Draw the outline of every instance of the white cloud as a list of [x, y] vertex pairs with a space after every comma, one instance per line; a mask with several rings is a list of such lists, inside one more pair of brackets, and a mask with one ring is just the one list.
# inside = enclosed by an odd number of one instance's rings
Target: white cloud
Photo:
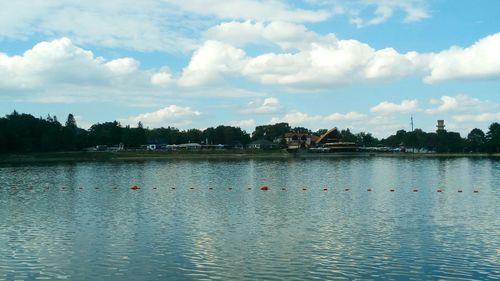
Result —
[[283, 49], [296, 48], [303, 49], [308, 48], [311, 42], [318, 41], [321, 36], [308, 30], [305, 26], [288, 22], [276, 21], [267, 23], [263, 22], [253, 22], [249, 21], [241, 22], [233, 21], [231, 22], [224, 22], [209, 29], [206, 34], [207, 38], [220, 41], [231, 44], [235, 46], [243, 46], [249, 43], [261, 43], [270, 42], [279, 46]]
[[[188, 96], [254, 97], [265, 95], [257, 92], [230, 86], [223, 83], [223, 76], [238, 71], [244, 61], [244, 52], [228, 45], [217, 42], [207, 42], [192, 60], [178, 80], [166, 67], [159, 70], [147, 69], [141, 69], [139, 61], [128, 57], [119, 58], [109, 61], [102, 57], [95, 56], [93, 52], [76, 46], [73, 41], [67, 38], [62, 38], [56, 40], [38, 43], [21, 55], [11, 56], [0, 52], [0, 96], [12, 98], [18, 101], [26, 101], [46, 103], [66, 103], [98, 101], [102, 102], [125, 103], [135, 106], [157, 106], [159, 100], [176, 95], [182, 91], [183, 95]], [[211, 85], [211, 87], [199, 88], [200, 85]]]
[[[178, 11], [163, 1], [151, 0], [134, 1], [130, 0], [110, 1], [89, 0], [85, 1], [70, 1], [18, 0], [16, 1], [3, 1], [0, 11], [0, 38], [27, 38], [36, 34], [46, 34], [52, 36], [67, 36], [79, 44], [88, 44], [99, 46], [123, 48], [144, 51], [170, 51], [191, 49], [194, 44], [193, 40], [184, 35], [188, 30], [194, 32], [198, 26], [195, 25], [195, 20], [189, 20], [180, 15]], [[180, 24], [183, 28], [177, 28]]]
[[116, 59], [106, 63], [105, 66], [113, 73], [119, 75], [123, 75], [130, 74], [138, 70], [139, 64], [139, 62], [134, 59], [130, 58], [119, 58], [121, 59]]
[[244, 114], [259, 114], [274, 113], [280, 110], [282, 107], [278, 99], [273, 97], [268, 97], [270, 98], [266, 98], [263, 100], [257, 100], [249, 102], [240, 112]]
[[367, 115], [356, 112], [349, 112], [344, 114], [340, 113], [334, 113], [327, 116], [326, 116], [325, 120], [330, 121], [350, 121], [363, 120], [366, 116]]
[[75, 46], [68, 37], [36, 44], [33, 48], [18, 56], [10, 56], [0, 53], [0, 95], [8, 95], [13, 97], [17, 100], [27, 100], [43, 102], [73, 102], [78, 101], [83, 102], [95, 100], [104, 101], [113, 101], [136, 100], [135, 104], [139, 104], [138, 99], [144, 100], [148, 97], [141, 94], [146, 90], [150, 91], [152, 96], [157, 93], [151, 87], [151, 72], [139, 69], [139, 62], [132, 58], [120, 58], [108, 61], [101, 57], [96, 57], [92, 52]]
[[[298, 51], [273, 52], [265, 53], [253, 57], [247, 56], [242, 49], [238, 49], [227, 43], [210, 40], [197, 50], [185, 72], [186, 77], [192, 76], [193, 83], [185, 83], [189, 85], [199, 85], [224, 82], [223, 75], [240, 75], [261, 84], [279, 86], [288, 89], [304, 91], [314, 91], [349, 85], [356, 83], [396, 79], [413, 75], [426, 75], [425, 82], [450, 79], [471, 79], [496, 78], [500, 77], [500, 56], [496, 56], [496, 50], [500, 48], [500, 33], [485, 38], [467, 49], [451, 49], [437, 54], [410, 52], [402, 54], [391, 48], [377, 50], [362, 42], [355, 40], [339, 40], [332, 34], [321, 36], [299, 28], [288, 37], [270, 36], [266, 39], [279, 45], [285, 49], [294, 48]], [[230, 42], [234, 41], [238, 44], [243, 44], [244, 40], [238, 34], [243, 36], [248, 33], [252, 33], [251, 37], [262, 36], [272, 24], [245, 23], [233, 23], [221, 33], [214, 37]], [[301, 42], [300, 37], [293, 34], [306, 34], [307, 40]], [[203, 67], [194, 67], [201, 62]], [[241, 29], [249, 31], [240, 34]]]
[[78, 127], [81, 128], [86, 129], [88, 130], [93, 124], [93, 123], [86, 120], [80, 115], [76, 115], [78, 116], [74, 116], [76, 122]]
[[67, 83], [90, 82], [102, 83], [106, 74], [112, 74], [104, 64], [103, 59], [94, 57], [92, 52], [75, 47], [70, 40], [65, 38], [49, 42], [42, 42], [36, 45], [30, 50], [26, 51], [22, 56], [10, 56], [0, 53], [0, 71], [2, 78], [0, 82], [0, 86], [27, 89], [33, 88], [39, 86], [49, 83], [57, 83], [63, 81]]
[[330, 0], [306, 0], [309, 2], [321, 6], [330, 8], [330, 12], [334, 15], [345, 14], [350, 18], [350, 23], [357, 25], [359, 27], [363, 27], [381, 24], [387, 21], [396, 14], [400, 12], [404, 13], [403, 22], [407, 23], [419, 21], [431, 17], [425, 0], [352, 0], [348, 1]]
[[207, 0], [186, 0], [182, 1], [172, 0], [165, 0], [183, 11], [208, 16], [214, 16], [220, 19], [253, 20], [260, 21], [277, 21], [300, 22], [315, 22], [322, 21], [330, 17], [330, 13], [319, 10], [309, 10], [294, 8], [286, 3], [288, 1], [275, 0], [271, 1], [257, 0], [235, 0], [229, 1]]
[[269, 53], [260, 55], [249, 60], [241, 72], [246, 76], [263, 84], [280, 85], [289, 88], [305, 90], [318, 90], [365, 81], [388, 79], [393, 79], [420, 71], [420, 64], [417, 53], [400, 54], [392, 49], [375, 50], [368, 45], [355, 40], [338, 40], [332, 35], [328, 35], [319, 42], [312, 42], [309, 49], [305, 49], [295, 53]]
[[323, 117], [318, 115], [314, 116], [311, 116], [305, 113], [296, 111], [294, 111], [286, 114], [282, 117], [273, 117], [270, 121], [269, 123], [272, 124], [283, 122], [289, 123], [292, 126], [301, 126], [315, 122], [322, 121]]
[[373, 107], [369, 110], [372, 112], [380, 114], [404, 113], [414, 112], [419, 110], [418, 107], [418, 101], [416, 100], [403, 100], [400, 104], [384, 101]]
[[161, 86], [167, 86], [172, 85], [175, 81], [173, 78], [171, 73], [170, 72], [162, 71], [152, 75], [151, 79], [151, 83], [154, 85]]
[[360, 2], [368, 6], [375, 6], [374, 17], [368, 20], [365, 20], [358, 16], [353, 18], [353, 22], [360, 27], [363, 26], [375, 25], [380, 24], [385, 22], [394, 15], [397, 10], [401, 10], [405, 12], [404, 22], [415, 22], [430, 17], [429, 13], [425, 5], [425, 1], [417, 0], [364, 0]]
[[190, 51], [197, 45], [197, 37], [218, 20], [246, 20], [267, 21], [312, 22], [322, 21], [328, 18], [331, 14], [320, 10], [308, 10], [296, 8], [284, 1], [279, 0], [269, 1], [236, 0], [228, 1], [204, 0], [147, 0], [135, 1], [131, 0], [109, 1], [92, 0], [80, 1], [15, 0], [17, 1], [2, 1], [0, 12], [0, 39], [5, 38], [24, 39], [37, 34], [43, 34], [58, 37], [65, 36], [70, 37], [75, 43], [114, 48], [122, 48], [143, 51]]
[[246, 54], [243, 50], [239, 49], [227, 44], [217, 41], [209, 40], [204, 43], [193, 55], [188, 65], [183, 71], [182, 75], [179, 80], [179, 85], [185, 87], [192, 87], [214, 85], [221, 84], [223, 81], [223, 74], [228, 73], [234, 73], [239, 71], [243, 67]]
[[470, 79], [496, 79], [500, 78], [500, 57], [499, 53], [500, 47], [500, 32], [481, 39], [468, 48], [454, 47], [436, 54], [428, 54], [428, 66], [430, 70], [430, 74], [425, 77], [426, 82], [431, 83], [442, 80], [461, 79], [469, 80]]
[[256, 121], [253, 119], [249, 119], [247, 120], [233, 121], [229, 122], [229, 125], [242, 128], [248, 132], [250, 132], [254, 130], [256, 126]]
[[458, 115], [452, 116], [453, 120], [457, 122], [463, 122], [467, 123], [474, 122], [499, 122], [500, 120], [500, 112], [494, 112], [490, 113], [472, 114]]
[[190, 107], [184, 107], [175, 105], [171, 105], [153, 112], [145, 113], [123, 119], [119, 119], [120, 122], [124, 124], [135, 125], [139, 123], [137, 122], [142, 122], [144, 126], [160, 127], [161, 126], [165, 127], [168, 126], [186, 126], [192, 123], [193, 119], [199, 118], [202, 114], [201, 112], [194, 110]]
[[447, 112], [477, 112], [477, 113], [496, 108], [500, 107], [498, 104], [488, 101], [482, 101], [476, 98], [473, 98], [466, 95], [458, 95], [456, 96], [443, 96], [439, 99], [431, 99], [429, 104], [437, 106], [426, 110], [426, 113], [431, 114], [435, 114]]
[[368, 79], [393, 79], [408, 76], [420, 72], [424, 66], [421, 61], [417, 52], [410, 52], [406, 54], [400, 54], [395, 50], [391, 48], [387, 48], [385, 49], [377, 50], [365, 67], [365, 77]]

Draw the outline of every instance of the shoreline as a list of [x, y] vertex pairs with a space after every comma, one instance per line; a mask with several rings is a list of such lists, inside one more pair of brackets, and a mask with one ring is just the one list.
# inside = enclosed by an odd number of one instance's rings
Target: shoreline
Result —
[[347, 153], [338, 152], [334, 153], [304, 153], [294, 154], [279, 150], [273, 151], [184, 151], [178, 152], [150, 151], [131, 151], [109, 152], [85, 152], [81, 151], [75, 152], [58, 152], [36, 153], [10, 154], [0, 155], [0, 164], [44, 163], [63, 162], [94, 162], [98, 161], [107, 162], [136, 161], [163, 160], [237, 160], [260, 159], [266, 160], [283, 159], [310, 159], [343, 158], [388, 157], [407, 158], [458, 158], [462, 157], [477, 158], [500, 158], [500, 153], [493, 154], [479, 153], [412, 153], [408, 152], [400, 153], [351, 152]]

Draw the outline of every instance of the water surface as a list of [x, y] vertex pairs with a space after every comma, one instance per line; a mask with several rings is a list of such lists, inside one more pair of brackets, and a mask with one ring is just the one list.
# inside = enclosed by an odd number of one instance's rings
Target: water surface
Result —
[[[0, 279], [11, 280], [209, 280], [368, 280], [372, 279], [405, 280], [494, 280], [500, 276], [500, 161], [485, 158], [423, 159], [399, 158], [341, 158], [315, 160], [169, 161], [69, 163], [37, 165], [0, 165]], [[259, 191], [261, 185], [269, 186], [270, 191]], [[141, 186], [139, 191], [129, 190], [132, 185]]]

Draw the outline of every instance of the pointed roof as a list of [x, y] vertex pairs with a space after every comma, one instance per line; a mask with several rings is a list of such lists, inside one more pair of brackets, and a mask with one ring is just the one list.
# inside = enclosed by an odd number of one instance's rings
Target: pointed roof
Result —
[[339, 136], [335, 138], [340, 138], [340, 133], [336, 127], [333, 128], [329, 130], [318, 138], [316, 141], [316, 144], [318, 144], [322, 142], [327, 139], [328, 136], [334, 134], [338, 135]]

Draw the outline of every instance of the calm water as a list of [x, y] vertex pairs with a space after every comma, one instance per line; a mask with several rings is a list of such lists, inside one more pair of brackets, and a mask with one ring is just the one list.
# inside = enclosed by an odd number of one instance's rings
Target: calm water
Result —
[[[500, 161], [487, 159], [431, 159], [345, 158], [320, 160], [166, 161], [0, 166], [0, 280], [19, 280], [65, 279], [74, 280], [326, 280], [381, 279], [404, 280], [498, 280], [500, 273]], [[270, 191], [259, 191], [261, 185], [269, 185]], [[137, 192], [129, 189], [135, 183], [141, 187]]]

